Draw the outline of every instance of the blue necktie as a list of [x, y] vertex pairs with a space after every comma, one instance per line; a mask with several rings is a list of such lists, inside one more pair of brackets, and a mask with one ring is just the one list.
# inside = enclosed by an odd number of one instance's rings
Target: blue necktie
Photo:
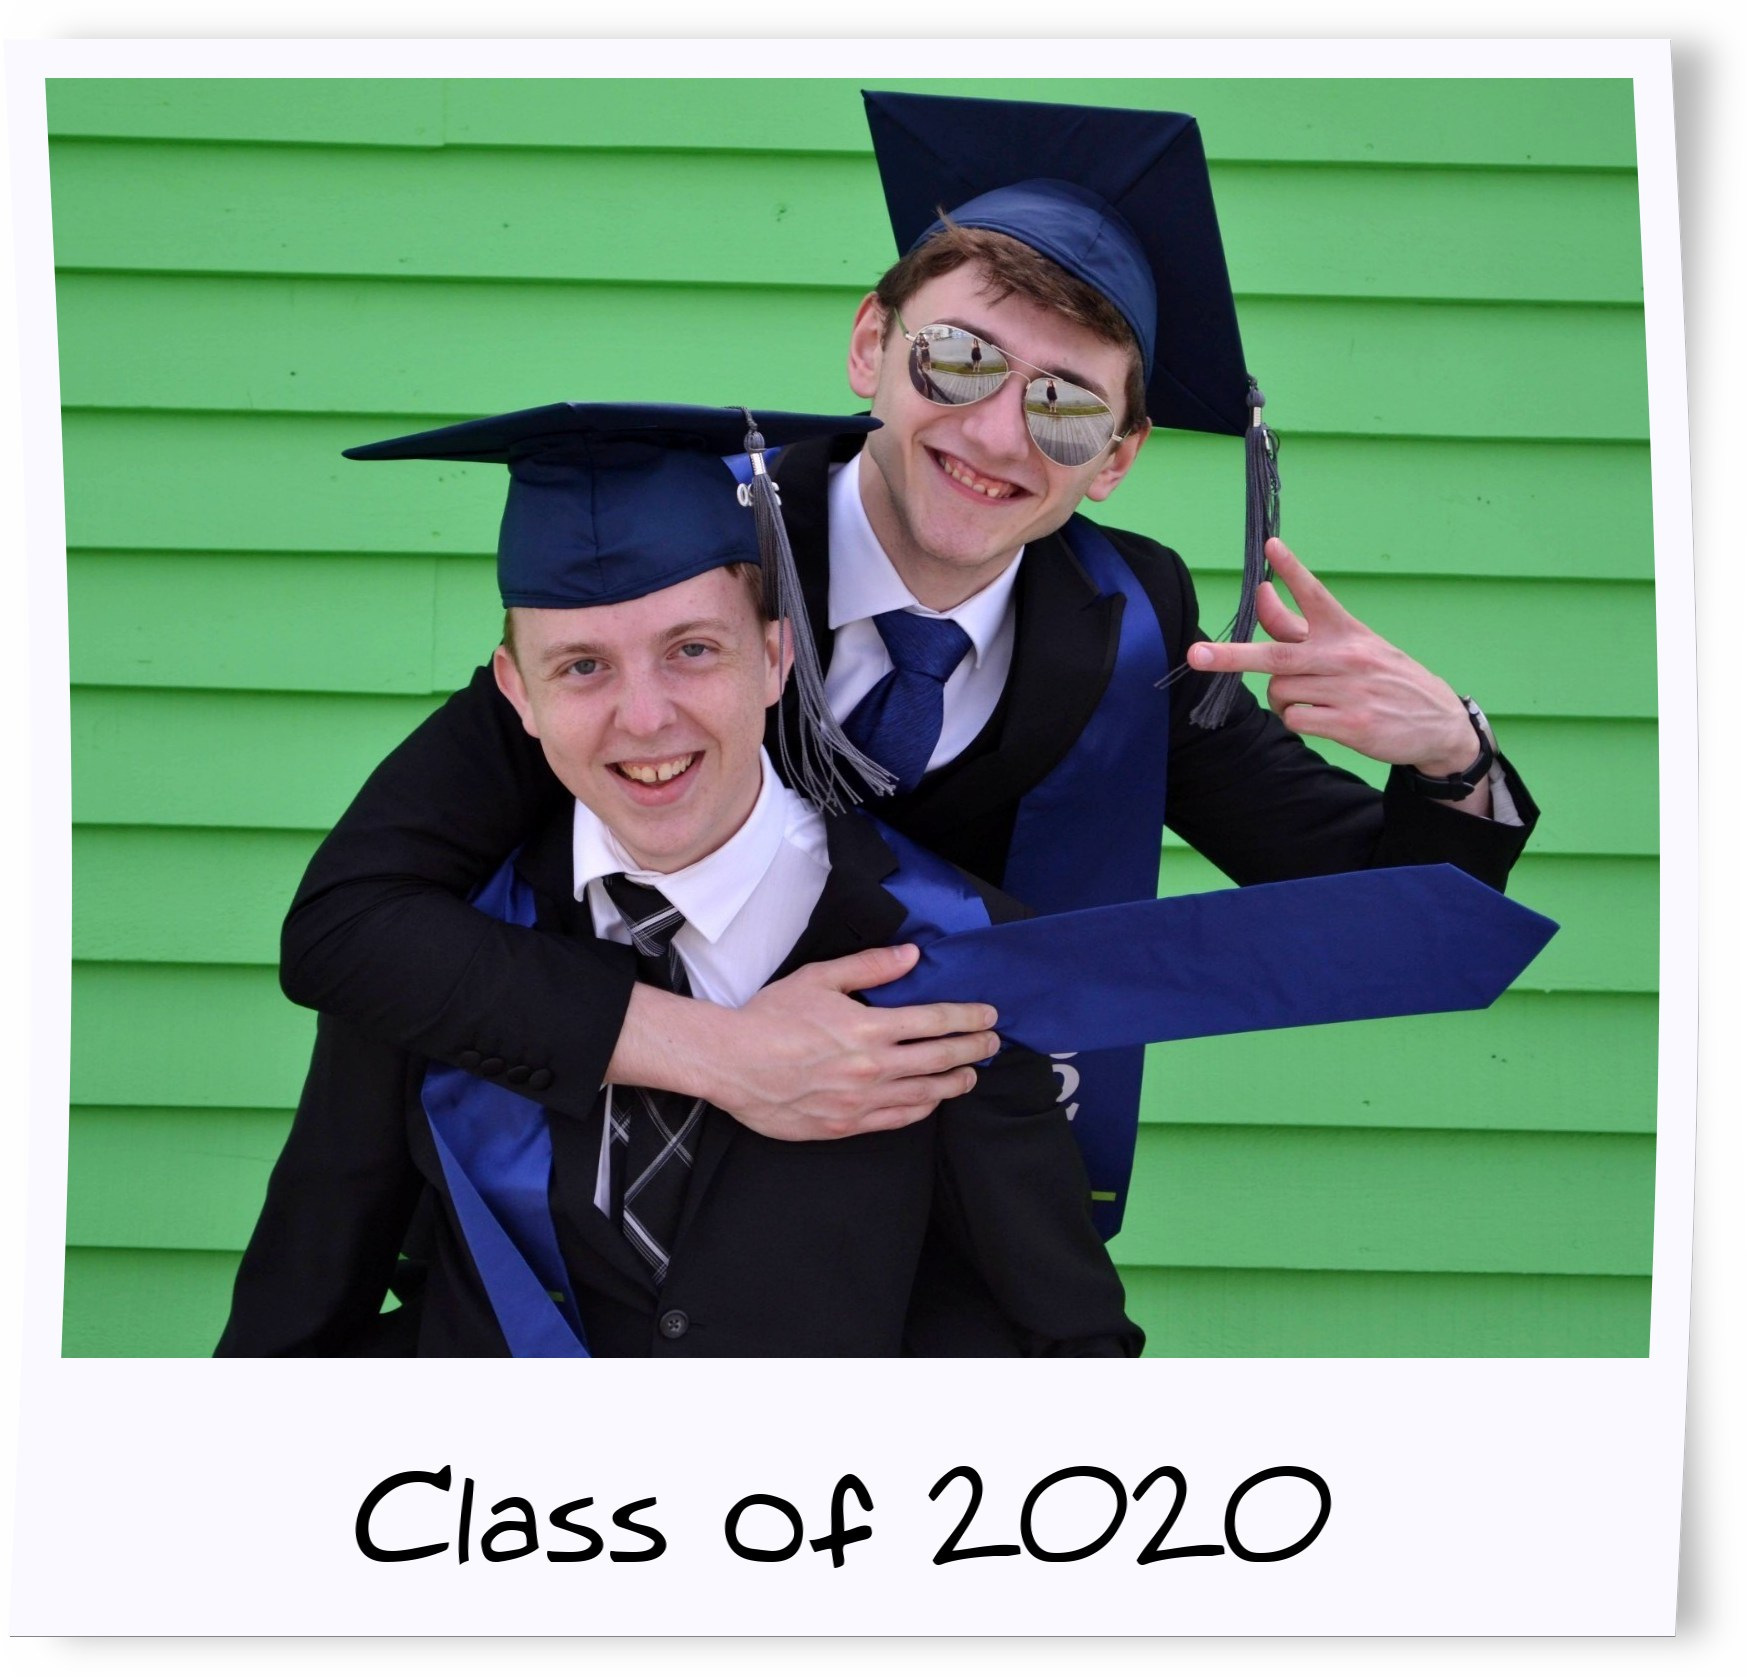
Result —
[[945, 682], [972, 647], [970, 637], [956, 622], [900, 609], [877, 615], [873, 620], [895, 666], [858, 702], [843, 725], [851, 742], [877, 760], [895, 776], [899, 793], [912, 790], [922, 777], [942, 731]]

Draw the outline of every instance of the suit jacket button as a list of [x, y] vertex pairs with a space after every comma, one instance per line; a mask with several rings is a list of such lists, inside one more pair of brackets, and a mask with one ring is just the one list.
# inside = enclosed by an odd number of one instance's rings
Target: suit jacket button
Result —
[[532, 1071], [528, 1078], [529, 1087], [538, 1090], [544, 1090], [550, 1087], [553, 1081], [553, 1074], [548, 1068], [537, 1068]]
[[689, 1316], [681, 1310], [668, 1310], [659, 1317], [658, 1330], [663, 1337], [670, 1340], [676, 1340], [682, 1337], [689, 1331]]
[[480, 1063], [478, 1069], [482, 1075], [489, 1077], [495, 1077], [503, 1073], [506, 1068], [506, 1063], [501, 1057], [494, 1056], [483, 1059]]
[[519, 1084], [527, 1082], [530, 1076], [530, 1068], [525, 1065], [514, 1065], [509, 1068], [505, 1075], [509, 1082]]
[[480, 1065], [482, 1057], [478, 1051], [472, 1049], [461, 1052], [457, 1057], [457, 1063], [462, 1070], [475, 1071]]

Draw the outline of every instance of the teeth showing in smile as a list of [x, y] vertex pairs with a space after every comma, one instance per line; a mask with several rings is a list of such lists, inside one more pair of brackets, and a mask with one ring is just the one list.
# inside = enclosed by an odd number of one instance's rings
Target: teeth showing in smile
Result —
[[986, 478], [975, 472], [964, 463], [947, 454], [936, 454], [936, 458], [945, 474], [964, 487], [993, 500], [1009, 498], [1018, 492], [1016, 486], [1005, 481]]
[[697, 758], [697, 752], [685, 756], [654, 763], [634, 763], [622, 762], [614, 766], [622, 775], [639, 783], [649, 785], [659, 785], [671, 780], [687, 770]]

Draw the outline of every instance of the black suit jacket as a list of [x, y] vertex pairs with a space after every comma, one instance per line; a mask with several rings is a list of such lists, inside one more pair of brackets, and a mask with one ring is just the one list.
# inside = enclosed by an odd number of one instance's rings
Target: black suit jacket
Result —
[[[592, 1205], [601, 1117], [552, 1113], [552, 1205], [559, 1242], [594, 1355], [1137, 1355], [1142, 1336], [1124, 1314], [1121, 1284], [1089, 1217], [1087, 1185], [1046, 1059], [1012, 1048], [981, 1071], [977, 1089], [914, 1126], [817, 1145], [770, 1141], [715, 1111], [707, 1112], [666, 1281], [658, 1292], [623, 1234]], [[219, 1355], [505, 1355], [506, 1347], [455, 1218], [418, 1095], [426, 1061], [323, 1018], [308, 1084], [239, 1275]], [[904, 909], [880, 884], [896, 866], [890, 850], [867, 821], [851, 814], [828, 824], [832, 868], [821, 900], [783, 970], [894, 941]], [[540, 925], [613, 967], [630, 967], [630, 951], [595, 940], [586, 907], [572, 896], [569, 817], [560, 811], [524, 851], [518, 867], [536, 893]], [[388, 1316], [377, 1312], [406, 1244], [421, 1257], [411, 1302]], [[1019, 912], [997, 892], [984, 892], [995, 919]]]
[[[586, 1113], [621, 1027], [632, 978], [588, 948], [486, 920], [460, 901], [521, 837], [567, 797], [484, 668], [381, 765], [313, 858], [283, 931], [281, 981], [292, 1000], [350, 1018], [368, 1031], [448, 1062], [527, 1067], [548, 1104]], [[1187, 670], [1171, 689], [1167, 824], [1240, 884], [1412, 863], [1449, 861], [1501, 890], [1538, 813], [1509, 765], [1508, 781], [1526, 825], [1517, 829], [1474, 818], [1419, 795], [1399, 770], [1381, 793], [1318, 756], [1244, 691], [1226, 725], [1210, 732], [1188, 721], [1208, 678]], [[929, 774], [912, 793], [880, 802], [881, 817], [973, 875], [1001, 883], [1020, 796], [1049, 772], [1077, 738], [1109, 681], [1125, 598], [1100, 596], [1059, 534], [1030, 544], [1018, 572], [1015, 658], [1005, 693], [988, 725], [961, 757]], [[822, 661], [828, 663], [826, 487], [833, 453], [848, 459], [860, 438], [791, 445], [778, 464], [784, 511]], [[1173, 665], [1202, 633], [1189, 573], [1175, 552], [1126, 531], [1108, 530], [1156, 609]]]

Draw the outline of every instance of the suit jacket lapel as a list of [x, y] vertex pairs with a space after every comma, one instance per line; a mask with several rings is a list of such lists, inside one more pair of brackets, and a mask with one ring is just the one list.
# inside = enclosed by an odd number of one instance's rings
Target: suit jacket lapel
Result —
[[[831, 871], [806, 928], [773, 977], [780, 978], [804, 965], [892, 943], [905, 917], [904, 907], [879, 884], [896, 869], [896, 858], [869, 821], [854, 812], [827, 818], [827, 837]], [[681, 1240], [728, 1152], [746, 1130], [735, 1119], [713, 1107], [707, 1109], [676, 1239]]]
[[920, 826], [944, 819], [968, 820], [1021, 796], [1058, 764], [1081, 734], [1107, 688], [1114, 666], [1124, 598], [1100, 594], [1059, 532], [1027, 546], [1015, 588], [1017, 618], [1013, 661], [1004, 696], [988, 727], [962, 758], [929, 775], [908, 801], [908, 812]]

